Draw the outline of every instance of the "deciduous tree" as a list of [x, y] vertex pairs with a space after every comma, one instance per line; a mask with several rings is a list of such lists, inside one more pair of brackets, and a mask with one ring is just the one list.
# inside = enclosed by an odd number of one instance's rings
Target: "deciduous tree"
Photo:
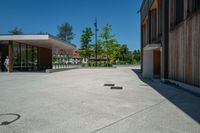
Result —
[[115, 39], [115, 35], [111, 34], [112, 29], [112, 25], [108, 24], [107, 24], [103, 27], [103, 31], [100, 35], [100, 36], [103, 41], [101, 42], [103, 47], [103, 50], [107, 57], [107, 61], [115, 62], [117, 57], [119, 53], [119, 45], [116, 38]]
[[92, 40], [92, 36], [94, 35], [91, 28], [90, 27], [86, 27], [82, 32], [81, 38], [81, 42], [80, 55], [85, 58], [89, 58], [88, 59], [91, 57], [92, 53], [92, 43], [91, 45]]

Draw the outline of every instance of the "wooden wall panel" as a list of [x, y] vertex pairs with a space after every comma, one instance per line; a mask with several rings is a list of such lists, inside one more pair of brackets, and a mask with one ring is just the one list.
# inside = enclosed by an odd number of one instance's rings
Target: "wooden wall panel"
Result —
[[169, 78], [175, 80], [183, 82], [194, 85], [200, 87], [200, 12], [198, 12], [191, 17], [187, 19], [176, 27], [169, 33]]

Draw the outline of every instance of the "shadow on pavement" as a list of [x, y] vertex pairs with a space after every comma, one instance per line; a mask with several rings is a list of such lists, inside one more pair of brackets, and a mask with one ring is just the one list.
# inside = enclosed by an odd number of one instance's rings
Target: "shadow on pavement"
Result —
[[155, 81], [150, 79], [144, 78], [143, 79], [142, 74], [140, 70], [138, 69], [133, 69], [133, 72], [136, 73], [140, 80], [141, 80], [146, 83], [146, 84], [150, 86], [159, 93], [166, 98], [172, 103], [185, 113], [188, 115], [194, 120], [200, 124], [200, 97], [197, 95], [195, 95], [184, 90], [178, 86], [172, 84], [168, 84], [162, 83], [159, 81]]
[[[0, 114], [0, 126], [3, 126], [8, 125], [18, 120], [18, 118], [19, 120], [21, 116], [19, 114], [13, 113], [7, 113], [5, 114]], [[10, 119], [3, 121], [1, 121], [1, 116], [7, 116], [7, 117], [11, 116], [15, 116], [15, 118], [10, 118], [12, 119], [8, 118]]]

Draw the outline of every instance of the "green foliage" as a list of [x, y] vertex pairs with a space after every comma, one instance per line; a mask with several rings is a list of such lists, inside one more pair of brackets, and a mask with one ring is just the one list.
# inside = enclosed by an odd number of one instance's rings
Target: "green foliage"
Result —
[[51, 33], [45, 32], [41, 32], [43, 31], [36, 33], [42, 35], [50, 34]]
[[75, 35], [73, 32], [73, 28], [70, 24], [66, 22], [67, 23], [61, 24], [61, 25], [57, 27], [59, 33], [57, 35], [58, 38], [64, 41], [71, 43], [71, 40], [73, 40]]
[[134, 50], [133, 55], [133, 63], [136, 64], [140, 64], [141, 62], [141, 54], [140, 50]]
[[124, 45], [121, 45], [120, 49], [119, 60], [119, 64], [132, 64], [133, 62], [133, 56], [132, 52], [130, 52], [127, 46], [128, 45], [122, 44]]
[[108, 24], [107, 24], [103, 27], [103, 31], [100, 35], [100, 36], [103, 41], [101, 42], [103, 51], [103, 53], [105, 53], [107, 57], [107, 61], [112, 62], [112, 63], [116, 62], [117, 58], [119, 54], [120, 49], [120, 45], [118, 43], [117, 38], [116, 40], [115, 35], [111, 34], [112, 29], [112, 25]]
[[119, 56], [120, 52], [120, 44], [112, 44], [112, 51], [109, 55], [110, 61], [111, 63], [115, 64]]
[[133, 52], [128, 49], [127, 45], [123, 44], [125, 45], [121, 45], [119, 57], [118, 64], [137, 64], [135, 65], [140, 64], [140, 50], [134, 50]]
[[[103, 59], [103, 58], [105, 54], [103, 50], [103, 46], [101, 41], [99, 39], [97, 42], [97, 51], [98, 58]], [[94, 50], [93, 50], [92, 55], [94, 58], [96, 54]], [[93, 49], [95, 49], [96, 51], [96, 45], [94, 45], [96, 44], [92, 45]]]
[[[112, 25], [108, 24], [106, 24], [103, 28], [102, 32], [99, 37], [101, 38], [97, 41], [97, 49], [98, 59], [100, 59], [100, 61], [96, 63], [95, 61], [89, 61], [88, 64], [82, 64], [83, 67], [111, 67], [113, 63], [114, 64], [140, 64], [140, 52], [139, 50], [131, 51], [128, 49], [127, 45], [123, 44], [124, 45], [119, 44], [114, 34], [111, 33], [112, 29]], [[80, 55], [89, 59], [91, 58], [89, 57], [95, 57], [95, 51], [96, 45], [92, 45], [91, 43], [93, 34], [91, 28], [85, 28], [81, 37], [81, 44]], [[102, 61], [104, 57], [108, 57], [106, 61]]]
[[58, 62], [58, 57], [54, 55], [53, 54], [52, 59], [53, 64], [56, 64], [57, 60]]
[[91, 45], [92, 40], [92, 36], [94, 35], [91, 28], [87, 27], [82, 31], [81, 40], [81, 42], [80, 55], [85, 58], [89, 58], [88, 59], [90, 58], [92, 54], [92, 49], [91, 49], [92, 47], [92, 43]]
[[129, 54], [129, 50], [127, 46], [128, 45], [123, 44], [120, 48], [119, 60], [122, 61], [126, 61], [128, 58]]
[[82, 63], [81, 66], [82, 67], [87, 67], [87, 64]]
[[[72, 60], [72, 55], [70, 53], [66, 53], [65, 58], [67, 61], [70, 61], [71, 58]], [[68, 62], [68, 63], [69, 63], [70, 62]]]
[[99, 39], [97, 42], [97, 53], [100, 55], [104, 54], [103, 53], [103, 48], [102, 43]]
[[105, 41], [111, 40], [116, 36], [111, 34], [112, 29], [112, 25], [110, 24], [106, 24], [103, 28], [103, 32], [100, 36], [101, 38], [107, 40]]
[[96, 62], [94, 61], [89, 61], [88, 64], [89, 67], [96, 67]]
[[98, 62], [97, 65], [98, 66], [96, 66], [96, 62], [94, 61], [89, 61], [88, 63], [88, 67], [107, 67], [112, 67], [112, 63], [106, 62], [102, 63]]
[[23, 34], [22, 29], [18, 28], [19, 27], [13, 27], [15, 28], [7, 32], [11, 33], [9, 34], [18, 35]]

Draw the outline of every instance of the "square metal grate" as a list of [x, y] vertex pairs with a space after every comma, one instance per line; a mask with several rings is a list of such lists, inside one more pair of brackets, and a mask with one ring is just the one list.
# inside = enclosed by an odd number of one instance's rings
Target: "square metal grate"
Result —
[[114, 84], [104, 84], [104, 86], [112, 86], [112, 87], [116, 85]]
[[122, 90], [124, 88], [122, 87], [116, 86], [112, 86], [110, 89]]

